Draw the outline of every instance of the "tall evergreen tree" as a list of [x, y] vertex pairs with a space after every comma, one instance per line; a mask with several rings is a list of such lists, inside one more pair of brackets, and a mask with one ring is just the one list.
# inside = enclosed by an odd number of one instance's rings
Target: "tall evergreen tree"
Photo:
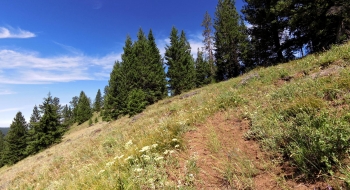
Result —
[[197, 52], [197, 57], [195, 62], [196, 76], [196, 87], [201, 87], [205, 85], [210, 84], [212, 80], [211, 79], [211, 71], [209, 63], [206, 59], [205, 61], [203, 57], [203, 52], [198, 49]]
[[99, 88], [95, 98], [93, 108], [95, 109], [93, 110], [97, 112], [101, 111], [101, 108], [103, 104], [103, 100], [100, 89]]
[[78, 124], [82, 124], [84, 122], [88, 120], [92, 117], [92, 113], [91, 104], [90, 100], [82, 90], [79, 97], [79, 99], [77, 107], [77, 114], [76, 119], [78, 123]]
[[[127, 115], [128, 113], [127, 105], [129, 93], [132, 89], [136, 89], [141, 82], [135, 83], [135, 81], [138, 81], [140, 76], [141, 76], [138, 72], [138, 68], [140, 68], [140, 63], [135, 60], [135, 51], [134, 45], [130, 36], [127, 37], [124, 48], [123, 47], [124, 52], [121, 57], [122, 60], [119, 65], [117, 65], [115, 72], [114, 80], [115, 86], [113, 92], [116, 94], [114, 102], [116, 111], [116, 115], [113, 117], [116, 118], [122, 115]], [[113, 90], [110, 87], [109, 90]], [[141, 36], [143, 35], [139, 35], [139, 37]], [[112, 80], [112, 75], [111, 78]]]
[[128, 89], [129, 95], [132, 90], [140, 92], [139, 90], [143, 91], [146, 96], [146, 98], [153, 102], [154, 97], [151, 89], [150, 82], [149, 74], [155, 71], [151, 71], [150, 52], [147, 39], [142, 29], [140, 27], [137, 37], [137, 41], [133, 43], [132, 50], [132, 56], [129, 55], [129, 59], [132, 58], [132, 62], [129, 69], [126, 71], [124, 66], [127, 64], [123, 60], [122, 64], [123, 72], [130, 74], [126, 76], [127, 86], [131, 88]]
[[277, 11], [276, 7], [279, 0], [245, 0], [247, 4], [243, 8], [242, 12], [244, 13], [245, 18], [252, 26], [250, 29], [250, 34], [254, 46], [254, 50], [257, 55], [259, 59], [257, 61], [259, 65], [268, 66], [287, 61], [290, 59], [293, 59], [293, 54], [289, 56], [287, 54], [289, 48], [285, 47], [289, 44], [286, 43], [288, 36], [285, 34], [288, 30], [287, 26], [288, 20], [282, 13]]
[[201, 26], [205, 27], [202, 34], [204, 38], [203, 41], [206, 54], [207, 54], [205, 59], [207, 60], [211, 70], [211, 76], [213, 76], [215, 75], [215, 71], [214, 58], [214, 54], [213, 52], [214, 48], [214, 44], [213, 40], [214, 38], [212, 34], [212, 29], [213, 25], [212, 20], [208, 12], [206, 12], [203, 20]]
[[72, 124], [73, 124], [74, 121], [72, 109], [67, 104], [63, 107], [62, 112], [62, 124], [68, 126]]
[[218, 3], [215, 14], [214, 27], [216, 31], [214, 36], [215, 42], [215, 55], [217, 68], [216, 77], [217, 81], [222, 81], [239, 75], [241, 71], [240, 54], [240, 45], [244, 37], [241, 32], [240, 18], [236, 10], [234, 0], [219, 0]]
[[61, 118], [59, 115], [57, 109], [61, 106], [58, 106], [57, 101], [53, 101], [51, 94], [49, 93], [47, 98], [44, 98], [43, 104], [39, 105], [42, 116], [38, 125], [35, 125], [32, 130], [34, 130], [31, 136], [31, 140], [28, 144], [26, 151], [27, 154], [31, 154], [36, 153], [42, 150], [55, 143], [60, 141], [61, 138], [66, 129], [61, 123]]
[[162, 99], [167, 95], [166, 78], [165, 69], [164, 71], [163, 63], [159, 50], [156, 45], [154, 36], [153, 35], [152, 30], [150, 30], [148, 34], [148, 46], [149, 72], [147, 77], [148, 79], [148, 88], [152, 98], [147, 98], [148, 104], [152, 104], [157, 101]]
[[284, 2], [279, 0], [275, 9], [278, 14], [287, 18], [290, 33], [293, 38], [289, 39], [288, 43], [296, 46], [302, 49], [304, 45], [310, 53], [322, 51], [331, 47], [332, 44], [342, 43], [350, 38], [350, 2], [347, 0], [336, 0], [332, 1], [326, 0], [313, 1], [309, 0], [303, 1], [299, 0], [293, 1], [288, 1]]
[[[29, 129], [27, 133], [27, 147], [33, 141], [34, 141], [35, 128], [38, 128], [40, 123], [41, 117], [41, 112], [35, 104], [33, 111], [31, 115], [29, 125], [28, 123]], [[30, 152], [26, 152], [27, 155], [29, 155], [32, 153]]]
[[116, 62], [112, 71], [108, 86], [105, 90], [105, 103], [102, 115], [103, 119], [106, 120], [114, 119], [121, 115], [129, 115], [131, 116], [140, 112], [148, 105], [153, 103], [163, 98], [166, 94], [166, 85], [165, 74], [160, 54], [151, 30], [150, 31], [147, 38], [142, 29], [140, 29], [137, 36], [137, 41], [133, 43], [129, 35], [127, 38], [125, 44], [121, 62]]
[[110, 77], [107, 88], [104, 90], [108, 93], [105, 95], [104, 104], [104, 109], [102, 113], [102, 117], [104, 121], [109, 121], [113, 119], [117, 119], [118, 117], [124, 113], [125, 104], [127, 95], [126, 87], [125, 82], [125, 77], [122, 72], [121, 69], [121, 63], [117, 61], [114, 65], [113, 69], [110, 75]]
[[323, 0], [316, 1], [308, 0], [296, 0], [292, 1], [274, 0], [245, 0], [246, 4], [242, 11], [246, 19], [252, 26], [249, 30], [249, 34], [251, 38], [252, 46], [256, 56], [254, 58], [257, 65], [264, 65], [266, 66], [288, 61], [294, 59], [296, 54], [303, 56], [307, 54], [321, 51], [330, 48], [332, 44], [342, 43], [350, 38], [350, 3], [346, 0], [333, 0], [335, 1]]
[[74, 96], [70, 102], [70, 106], [72, 111], [72, 120], [73, 122], [77, 122], [77, 114], [78, 106], [79, 98], [78, 96]]
[[33, 109], [33, 111], [30, 118], [29, 128], [34, 128], [32, 127], [36, 125], [40, 122], [41, 116], [40, 112], [37, 106], [35, 105]]
[[105, 94], [104, 107], [104, 111], [102, 112], [102, 116], [103, 120], [108, 121], [119, 118], [119, 116], [127, 114], [127, 99], [130, 89], [134, 88], [135, 84], [127, 83], [136, 80], [138, 75], [134, 76], [133, 74], [137, 74], [137, 71], [134, 71], [135, 67], [133, 67], [134, 61], [133, 43], [130, 37], [131, 36], [127, 36], [124, 47], [123, 46], [124, 52], [121, 57], [122, 61], [121, 62], [117, 61], [114, 65], [113, 69], [110, 75], [110, 78], [108, 82], [108, 87], [105, 88], [105, 92], [108, 92]]
[[104, 105], [104, 101], [106, 98], [107, 93], [108, 95], [108, 86], [107, 84], [104, 88], [104, 89], [103, 93], [104, 91], [103, 97], [103, 107]]
[[[50, 92], [49, 91], [48, 96], [46, 99], [47, 99], [47, 103], [53, 105], [59, 118], [59, 120], [61, 119], [61, 115], [62, 107], [60, 104], [60, 99], [56, 97], [52, 97]], [[38, 112], [43, 113], [45, 109], [45, 106], [43, 105], [39, 105], [40, 111]]]
[[177, 95], [194, 88], [195, 86], [195, 73], [194, 62], [193, 58], [191, 54], [191, 48], [186, 38], [184, 31], [182, 31], [180, 37], [178, 35], [178, 30], [173, 26], [170, 36], [170, 46], [168, 45], [166, 46], [165, 59], [167, 60], [166, 64], [168, 67], [167, 77], [169, 78], [169, 84], [171, 89], [172, 95]]
[[243, 19], [240, 19], [240, 32], [242, 37], [240, 42], [239, 45], [239, 59], [242, 67], [241, 72], [247, 72], [257, 66], [256, 59], [256, 53], [253, 44], [252, 40], [253, 41], [251, 36], [249, 36], [249, 31], [245, 25]]
[[26, 121], [21, 112], [17, 112], [17, 113], [14, 119], [6, 136], [5, 140], [4, 161], [5, 164], [9, 164], [11, 165], [21, 160], [26, 157], [26, 153], [25, 152], [27, 144], [26, 140], [26, 136], [28, 128]]

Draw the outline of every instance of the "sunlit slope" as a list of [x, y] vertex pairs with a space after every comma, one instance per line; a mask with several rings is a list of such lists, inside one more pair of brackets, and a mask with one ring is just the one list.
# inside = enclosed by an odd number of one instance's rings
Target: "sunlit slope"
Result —
[[[267, 68], [258, 68], [238, 78], [191, 91], [176, 97], [168, 98], [148, 107], [144, 112], [132, 118], [124, 117], [110, 123], [100, 122], [90, 127], [85, 123], [81, 126], [74, 126], [64, 137], [62, 142], [34, 156], [29, 157], [12, 166], [0, 169], [0, 187], [12, 189], [134, 189], [156, 188], [163, 189], [179, 187], [186, 189], [196, 188], [186, 176], [180, 182], [172, 180], [168, 175], [169, 171], [178, 168], [177, 154], [186, 149], [186, 143], [182, 139], [182, 135], [218, 112], [231, 113], [226, 117], [236, 117], [240, 119], [248, 119], [251, 123], [250, 130], [245, 134], [245, 138], [255, 140], [260, 143], [261, 147], [279, 162], [287, 162], [296, 169], [296, 178], [308, 180], [318, 177], [331, 183], [342, 185], [350, 182], [350, 168], [343, 166], [349, 154], [350, 140], [350, 92], [350, 43], [333, 48], [322, 54], [310, 56], [284, 64]], [[336, 178], [328, 178], [331, 173]], [[231, 136], [233, 140], [241, 137]]]

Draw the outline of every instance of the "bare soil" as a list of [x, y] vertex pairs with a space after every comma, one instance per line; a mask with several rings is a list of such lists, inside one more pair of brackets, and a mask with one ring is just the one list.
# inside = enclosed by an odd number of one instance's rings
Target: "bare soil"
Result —
[[[199, 170], [192, 185], [196, 189], [257, 189], [261, 190], [270, 189], [296, 189], [300, 190], [309, 189], [328, 189], [328, 184], [321, 182], [310, 184], [298, 183], [293, 179], [294, 169], [286, 164], [274, 164], [269, 155], [261, 150], [258, 143], [252, 140], [245, 140], [244, 135], [249, 129], [249, 120], [241, 120], [229, 115], [224, 112], [220, 112], [207, 119], [205, 123], [196, 126], [196, 128], [186, 133], [184, 137], [186, 144], [186, 151], [179, 154], [179, 166], [176, 172], [170, 172], [169, 177], [178, 184], [188, 173], [188, 168], [187, 164], [189, 159], [196, 159], [196, 165]], [[224, 172], [228, 164], [236, 165], [235, 171], [239, 179], [234, 179], [230, 182], [225, 177]], [[241, 176], [246, 172], [237, 161], [241, 161], [245, 163], [251, 163], [252, 175], [245, 178]], [[211, 150], [210, 146], [210, 141], [214, 141], [211, 135], [214, 131], [220, 144], [220, 148], [216, 151]], [[235, 156], [240, 158], [233, 159]]]

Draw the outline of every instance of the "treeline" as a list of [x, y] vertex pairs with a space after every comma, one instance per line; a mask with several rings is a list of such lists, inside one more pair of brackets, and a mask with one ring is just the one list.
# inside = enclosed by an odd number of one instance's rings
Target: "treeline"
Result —
[[[179, 32], [174, 26], [170, 34], [170, 44], [166, 46], [165, 56], [162, 58], [155, 44], [151, 30], [147, 38], [141, 28], [134, 43], [128, 35], [124, 48], [124, 53], [121, 61], [115, 63], [106, 91], [106, 98], [105, 105], [102, 115], [104, 120], [112, 120], [124, 115], [134, 115], [140, 112], [147, 106], [163, 98], [166, 94], [175, 95], [210, 83], [223, 81], [240, 75], [258, 66], [267, 66], [274, 65], [302, 57], [310, 53], [314, 53], [328, 49], [331, 45], [345, 42], [350, 36], [350, 2], [343, 0], [331, 1], [323, 0], [316, 2], [312, 1], [252, 0], [245, 0], [246, 4], [242, 9], [243, 17], [239, 15], [236, 9], [234, 0], [219, 0], [216, 8], [214, 21], [207, 12], [202, 22], [204, 42], [204, 48], [198, 51], [196, 60], [192, 57], [190, 44], [188, 42], [184, 31]], [[248, 29], [245, 23], [250, 23]]]
[[90, 120], [89, 126], [92, 122], [91, 119], [93, 111], [99, 112], [103, 104], [103, 98], [99, 89], [94, 102], [92, 106], [90, 98], [88, 98], [82, 90], [79, 97], [75, 96], [70, 103], [71, 105], [61, 106], [59, 98], [55, 97], [52, 97], [50, 93], [39, 106], [34, 106], [29, 122], [27, 122], [20, 111], [17, 113], [10, 126], [10, 129], [5, 137], [0, 130], [0, 167], [7, 165], [12, 165], [30, 155], [36, 154], [55, 143], [59, 143], [63, 135], [70, 125], [74, 123], [80, 124], [88, 120]]
[[103, 119], [109, 121], [117, 118], [123, 115], [134, 115], [144, 110], [146, 106], [154, 103], [169, 95], [176, 95], [211, 82], [210, 67], [203, 57], [203, 54], [200, 50], [195, 61], [191, 54], [191, 48], [189, 43], [186, 38], [184, 31], [179, 34], [177, 29], [173, 26], [170, 36], [170, 45], [166, 46], [165, 61], [165, 68], [164, 65], [164, 60], [160, 54], [159, 50], [156, 45], [151, 29], [146, 37], [142, 29], [140, 29], [137, 36], [137, 40], [133, 42], [129, 35], [127, 38], [124, 47], [124, 52], [121, 57], [121, 61], [117, 61], [114, 65], [106, 91], [104, 108], [102, 113]]
[[246, 4], [242, 10], [245, 19], [251, 26], [247, 31], [251, 39], [250, 40], [252, 56], [252, 62], [256, 65], [260, 65], [267, 66], [295, 59], [297, 54], [302, 57], [310, 53], [315, 53], [329, 49], [334, 44], [342, 43], [348, 40], [350, 36], [350, 1], [346, 0], [317, 0], [319, 1], [308, 0], [245, 0]]

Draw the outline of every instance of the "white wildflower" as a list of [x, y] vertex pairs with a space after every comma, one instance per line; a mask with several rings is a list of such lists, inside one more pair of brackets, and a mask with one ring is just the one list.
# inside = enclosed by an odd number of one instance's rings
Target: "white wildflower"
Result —
[[136, 172], [140, 172], [144, 169], [140, 168], [135, 168], [134, 171]]
[[133, 144], [132, 140], [129, 140], [125, 145], [126, 150], [127, 149], [131, 147], [132, 144], [133, 146]]
[[150, 150], [150, 146], [146, 146], [142, 148], [139, 152], [145, 152], [149, 150]]
[[114, 160], [120, 159], [124, 157], [124, 155], [120, 155], [122, 156], [118, 156], [114, 157]]
[[179, 148], [181, 146], [177, 144], [176, 146], [175, 144], [175, 148]]
[[179, 140], [175, 138], [172, 139], [173, 142], [177, 142]]
[[124, 160], [127, 161], [134, 159], [133, 158], [133, 156], [129, 156]]
[[157, 157], [156, 156], [155, 161], [158, 161], [164, 159], [164, 157], [160, 156], [161, 157]]
[[114, 161], [106, 163], [107, 168], [108, 167], [112, 166], [115, 162]]
[[147, 161], [150, 160], [150, 156], [146, 155], [142, 155], [141, 157], [145, 160]]
[[177, 122], [178, 124], [183, 126], [186, 125], [186, 121], [181, 121]]
[[100, 170], [98, 173], [98, 175], [100, 175], [106, 171], [104, 170]]
[[167, 155], [169, 152], [169, 150], [164, 150], [166, 151], [162, 154]]
[[155, 148], [159, 145], [158, 144], [154, 144], [150, 147]]

